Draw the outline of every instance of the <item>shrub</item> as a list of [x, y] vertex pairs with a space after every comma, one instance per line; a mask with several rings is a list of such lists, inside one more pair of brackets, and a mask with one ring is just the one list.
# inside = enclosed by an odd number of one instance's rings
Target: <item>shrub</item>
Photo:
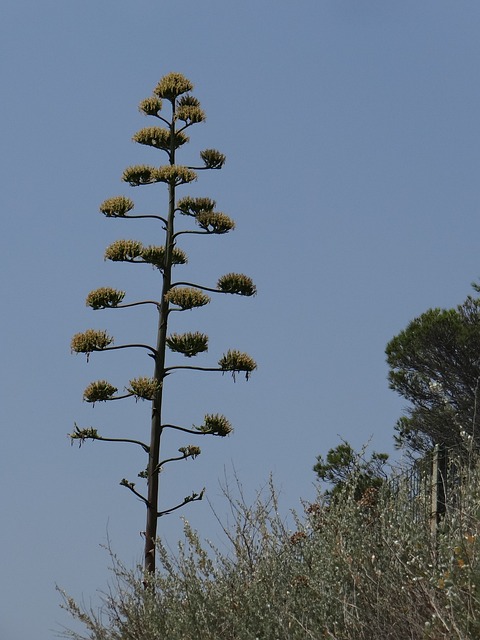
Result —
[[[65, 631], [65, 637], [93, 640], [230, 640], [299, 640], [327, 638], [341, 640], [469, 639], [480, 635], [480, 567], [479, 556], [480, 471], [478, 465], [462, 467], [455, 505], [449, 507], [433, 538], [428, 521], [412, 508], [412, 496], [406, 483], [380, 487], [374, 500], [359, 500], [355, 498], [356, 480], [344, 486], [341, 495], [329, 505], [321, 494], [315, 503], [306, 505], [304, 517], [294, 515], [295, 529], [288, 530], [278, 511], [277, 498], [273, 486], [260, 494], [252, 506], [247, 506], [240, 489], [238, 498], [225, 491], [235, 521], [224, 529], [230, 549], [225, 553], [202, 541], [185, 521], [185, 538], [173, 556], [160, 544], [158, 551], [160, 568], [152, 578], [146, 578], [142, 569], [129, 570], [112, 554], [115, 581], [110, 591], [102, 596], [100, 610], [84, 611], [66, 595], [64, 607], [87, 627], [87, 636]], [[144, 588], [149, 579], [154, 581], [153, 589]]]

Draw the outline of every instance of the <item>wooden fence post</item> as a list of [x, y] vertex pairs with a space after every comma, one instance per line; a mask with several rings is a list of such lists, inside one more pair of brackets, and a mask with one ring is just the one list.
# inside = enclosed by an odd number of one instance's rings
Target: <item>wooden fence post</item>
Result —
[[438, 525], [446, 511], [447, 469], [447, 452], [446, 447], [443, 443], [435, 445], [432, 456], [431, 481], [431, 506], [430, 527], [432, 536], [436, 538]]

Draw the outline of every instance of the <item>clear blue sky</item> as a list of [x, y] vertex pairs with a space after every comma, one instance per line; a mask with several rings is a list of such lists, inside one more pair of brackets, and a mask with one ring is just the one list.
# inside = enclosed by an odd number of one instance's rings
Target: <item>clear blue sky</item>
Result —
[[[118, 483], [123, 476], [134, 480], [144, 460], [128, 447], [90, 443], [80, 450], [71, 447], [66, 436], [75, 422], [113, 434], [144, 434], [148, 429], [148, 406], [130, 401], [92, 408], [82, 402], [82, 391], [89, 381], [105, 377], [121, 388], [131, 377], [150, 374], [151, 361], [142, 354], [94, 354], [89, 362], [68, 352], [71, 335], [90, 327], [108, 329], [119, 342], [154, 339], [155, 317], [150, 309], [91, 312], [83, 304], [89, 290], [107, 285], [125, 289], [130, 300], [156, 296], [160, 280], [150, 268], [104, 263], [103, 248], [117, 238], [130, 237], [160, 244], [160, 229], [149, 223], [107, 220], [97, 212], [100, 201], [117, 194], [130, 195], [141, 207], [161, 211], [166, 201], [162, 187], [131, 189], [119, 181], [123, 169], [130, 164], [156, 162], [153, 151], [130, 142], [133, 133], [148, 122], [136, 110], [164, 73], [174, 70], [189, 76], [208, 116], [207, 123], [192, 129], [192, 153], [206, 147], [219, 147], [229, 158], [223, 171], [201, 176], [191, 193], [210, 196], [238, 223], [236, 232], [226, 237], [190, 237], [184, 243], [191, 262], [180, 275], [208, 284], [228, 271], [243, 271], [255, 278], [260, 294], [254, 299], [220, 298], [207, 309], [184, 314], [178, 326], [209, 332], [212, 362], [229, 346], [251, 352], [260, 368], [248, 383], [219, 376], [180, 374], [168, 385], [168, 420], [190, 425], [208, 412], [225, 412], [236, 428], [230, 439], [202, 441], [203, 456], [165, 472], [162, 486], [166, 503], [206, 486], [207, 494], [220, 516], [226, 513], [218, 482], [235, 468], [249, 497], [273, 474], [285, 512], [314, 495], [314, 458], [345, 438], [358, 448], [371, 437], [374, 449], [392, 451], [393, 426], [404, 405], [387, 387], [384, 346], [408, 321], [431, 306], [450, 307], [462, 301], [480, 274], [479, 231], [480, 4], [462, 0], [312, 0], [292, 1], [164, 0], [2, 0], [0, 26], [2, 100], [0, 104], [2, 200], [1, 422], [0, 633], [1, 640], [52, 640], [56, 624], [67, 623], [54, 588], [55, 582], [86, 602], [108, 581], [108, 555], [99, 547], [107, 539], [128, 565], [141, 560], [144, 508]], [[206, 503], [195, 503], [182, 513], [203, 534], [218, 540], [214, 517]], [[162, 522], [162, 535], [173, 548], [181, 532], [180, 515], [172, 514]], [[172, 437], [164, 452], [173, 452], [186, 441]]]

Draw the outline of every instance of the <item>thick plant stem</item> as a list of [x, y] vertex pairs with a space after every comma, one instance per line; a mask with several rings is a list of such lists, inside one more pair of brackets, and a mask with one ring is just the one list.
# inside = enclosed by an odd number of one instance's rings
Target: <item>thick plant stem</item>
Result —
[[[146, 572], [154, 574], [156, 565], [156, 549], [157, 527], [159, 512], [158, 506], [160, 445], [162, 430], [162, 410], [163, 384], [165, 376], [165, 363], [166, 343], [169, 306], [166, 295], [171, 287], [172, 256], [174, 245], [175, 184], [169, 183], [169, 208], [166, 229], [165, 252], [165, 266], [163, 272], [163, 281], [162, 292], [159, 310], [159, 317], [155, 363], [154, 378], [159, 383], [158, 390], [152, 403], [152, 411], [150, 445], [148, 469], [148, 482], [147, 515], [145, 535], [145, 543], [144, 566]], [[173, 144], [175, 125], [175, 105], [173, 100], [172, 105], [172, 121], [170, 125], [172, 144], [169, 156], [171, 166], [175, 161], [175, 151]]]

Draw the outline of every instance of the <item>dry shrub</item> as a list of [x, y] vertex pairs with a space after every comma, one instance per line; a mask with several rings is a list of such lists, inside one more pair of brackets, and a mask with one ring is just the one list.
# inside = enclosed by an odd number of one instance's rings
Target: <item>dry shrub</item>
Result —
[[86, 635], [65, 631], [64, 637], [93, 640], [276, 640], [332, 639], [339, 640], [448, 640], [480, 637], [480, 570], [479, 555], [480, 473], [477, 465], [466, 467], [454, 506], [449, 507], [434, 539], [428, 521], [412, 508], [410, 492], [399, 484], [394, 492], [387, 486], [361, 500], [355, 499], [355, 480], [345, 488], [339, 500], [327, 505], [319, 494], [318, 502], [306, 506], [304, 518], [295, 516], [295, 530], [288, 530], [279, 513], [276, 492], [271, 484], [252, 505], [247, 505], [240, 488], [226, 493], [233, 521], [223, 527], [230, 549], [224, 553], [204, 542], [185, 522], [185, 538], [174, 557], [159, 543], [160, 566], [152, 585], [144, 587], [145, 577], [141, 569], [128, 570], [112, 554], [114, 581], [109, 592], [102, 595], [99, 609], [85, 611], [65, 595], [64, 607], [87, 627]]

